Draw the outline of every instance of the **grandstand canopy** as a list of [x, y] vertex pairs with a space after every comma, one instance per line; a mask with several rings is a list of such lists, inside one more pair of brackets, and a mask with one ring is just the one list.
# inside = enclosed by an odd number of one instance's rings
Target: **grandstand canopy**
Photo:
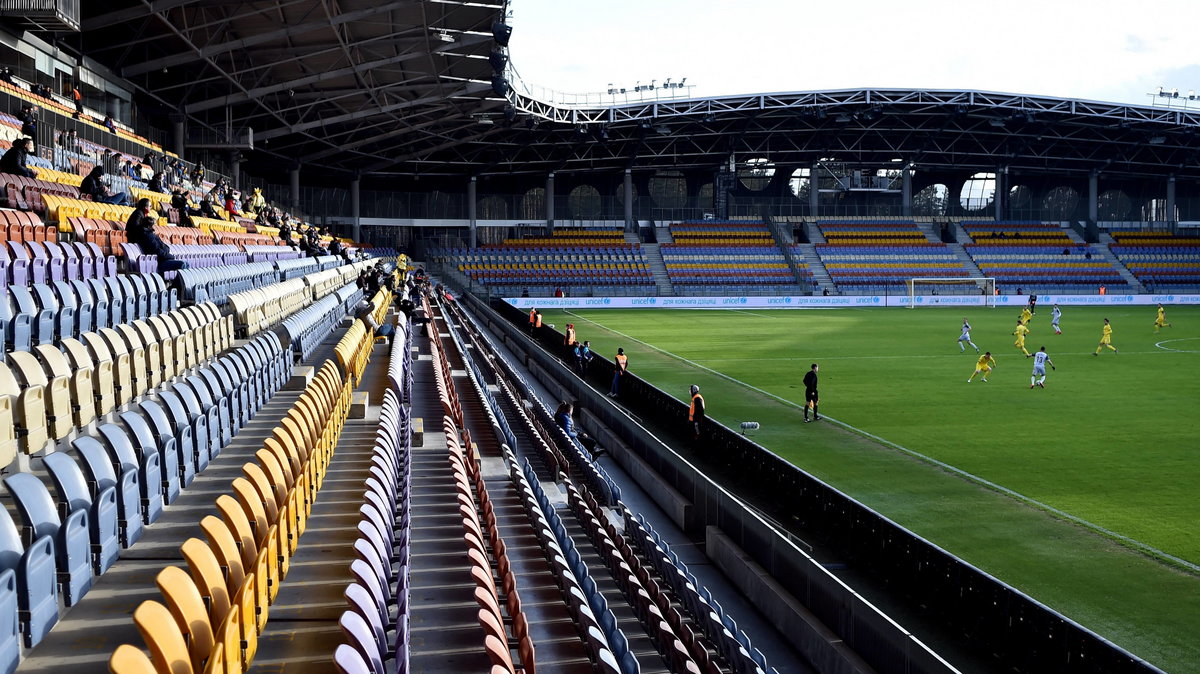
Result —
[[182, 111], [189, 117], [190, 139], [253, 128], [255, 148], [251, 170], [299, 162], [318, 171], [371, 175], [473, 175], [659, 169], [714, 169], [735, 157], [765, 157], [778, 164], [805, 166], [826, 159], [864, 167], [910, 165], [924, 168], [1085, 174], [1094, 171], [1144, 177], [1200, 178], [1200, 111], [972, 91], [857, 89], [680, 100], [590, 108], [565, 108], [511, 93], [511, 103], [493, 93], [489, 55], [497, 48], [491, 26], [505, 17], [506, 1], [273, 0], [247, 3], [224, 0], [115, 0], [84, 4], [81, 36], [71, 37], [82, 53], [119, 72], [166, 111]]

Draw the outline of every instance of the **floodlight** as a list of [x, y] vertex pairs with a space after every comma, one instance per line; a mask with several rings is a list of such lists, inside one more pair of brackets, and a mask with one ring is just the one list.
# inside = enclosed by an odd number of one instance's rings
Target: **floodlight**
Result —
[[491, 77], [492, 91], [499, 96], [506, 96], [509, 92], [510, 87], [503, 75], [497, 74]]
[[500, 51], [492, 51], [489, 55], [488, 60], [494, 71], [498, 73], [502, 73], [507, 65], [508, 59], [507, 55]]
[[1154, 145], [1159, 145], [1165, 143], [1166, 137], [1162, 135], [1157, 135], [1149, 138], [1148, 143]]
[[492, 32], [494, 40], [499, 46], [504, 47], [508, 46], [512, 31], [512, 27], [501, 21], [492, 24]]

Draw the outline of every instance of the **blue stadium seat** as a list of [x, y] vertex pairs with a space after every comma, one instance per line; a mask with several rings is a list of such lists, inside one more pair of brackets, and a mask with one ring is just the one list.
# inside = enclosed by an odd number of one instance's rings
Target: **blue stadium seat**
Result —
[[4, 483], [24, 521], [25, 533], [23, 538], [28, 544], [46, 536], [53, 540], [60, 588], [65, 605], [74, 606], [92, 586], [93, 578], [90, 548], [90, 540], [88, 510], [73, 510], [65, 519], [60, 519], [54, 500], [44, 484], [30, 473], [16, 473], [5, 478]]
[[144, 524], [156, 522], [163, 512], [163, 499], [161, 487], [161, 459], [157, 451], [152, 448], [136, 447], [126, 430], [120, 426], [111, 423], [100, 425], [97, 430], [108, 452], [114, 469], [124, 474], [131, 470], [137, 471], [141, 509]]
[[27, 546], [23, 544], [17, 529], [6, 509], [0, 508], [0, 590], [9, 586], [7, 573], [15, 574], [18, 612], [26, 649], [31, 648], [41, 641], [58, 620], [58, 599], [54, 542], [50, 536], [43, 536], [34, 540]]
[[82, 510], [88, 512], [89, 530], [91, 543], [93, 571], [97, 575], [103, 574], [118, 559], [120, 548], [118, 529], [118, 512], [115, 487], [111, 486], [101, 491], [98, 498], [93, 498], [84, 475], [78, 464], [66, 452], [55, 452], [44, 457], [44, 462], [58, 493], [60, 511], [66, 516], [76, 511]]

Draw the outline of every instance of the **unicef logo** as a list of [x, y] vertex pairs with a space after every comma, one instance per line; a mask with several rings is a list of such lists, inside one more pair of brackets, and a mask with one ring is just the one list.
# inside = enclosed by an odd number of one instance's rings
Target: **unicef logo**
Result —
[[1009, 297], [1007, 296], [1001, 296], [1002, 299], [1001, 300], [1002, 303], [1008, 303], [1009, 301]]
[[653, 297], [649, 298], [649, 303], [652, 304], [656, 304], [657, 298], [656, 298]]
[[747, 299], [746, 297], [742, 297], [739, 299], [739, 303], [741, 304], [745, 304], [747, 303]]
[[1167, 297], [1167, 301], [1174, 301], [1174, 296], [1172, 295], [1168, 295]]
[[919, 296], [916, 298], [916, 302], [919, 303], [923, 303], [925, 297]]
[[1125, 297], [1125, 301], [1130, 302], [1133, 300], [1133, 296], [1132, 295], [1128, 295], [1126, 296]]
[[872, 299], [872, 303], [878, 304], [880, 301], [880, 297], [876, 296], [875, 295]]
[[611, 298], [607, 298], [607, 297], [603, 299], [603, 304], [608, 305], [611, 303]]
[[789, 296], [784, 298], [785, 303], [789, 303], [788, 304], [792, 303], [792, 297]]

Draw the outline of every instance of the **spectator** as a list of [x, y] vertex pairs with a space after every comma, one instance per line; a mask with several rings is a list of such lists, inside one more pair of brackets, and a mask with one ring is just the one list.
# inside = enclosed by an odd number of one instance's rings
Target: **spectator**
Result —
[[106, 171], [103, 166], [96, 166], [83, 180], [80, 186], [80, 192], [91, 197], [93, 201], [118, 205], [129, 206], [129, 197], [124, 191], [115, 193], [102, 181]]
[[554, 297], [561, 298], [565, 297], [565, 293], [561, 287], [556, 287], [554, 293]]
[[1065, 247], [1062, 252], [1062, 255], [1070, 255], [1070, 249]]
[[216, 219], [220, 219], [220, 217], [214, 209], [211, 202], [208, 198], [200, 200], [199, 207], [195, 214], [205, 218]]
[[554, 417], [556, 422], [570, 438], [587, 450], [593, 460], [598, 459], [604, 450], [597, 450], [597, 444], [594, 438], [584, 432], [576, 430], [572, 417], [574, 408], [570, 402], [562, 402], [556, 410]]
[[36, 146], [37, 130], [38, 121], [37, 118], [37, 108], [28, 104], [22, 106], [17, 120], [22, 124], [20, 132], [22, 135], [33, 139]]
[[[589, 366], [594, 356], [591, 351], [589, 341], [586, 340], [577, 344], [575, 351], [578, 371], [581, 378], [586, 379]], [[540, 323], [541, 314], [539, 312], [538, 317]]]
[[196, 165], [190, 175], [190, 180], [195, 188], [199, 189], [205, 177], [205, 168], [202, 162]]
[[374, 317], [375, 306], [371, 300], [365, 297], [355, 306], [355, 318], [363, 321], [366, 326], [373, 331], [377, 331], [380, 327]]
[[154, 173], [147, 185], [147, 189], [154, 192], [165, 194], [169, 193], [163, 183], [164, 174], [160, 171]]
[[12, 85], [16, 85], [13, 79], [11, 69], [7, 66], [2, 67], [4, 68], [0, 68], [0, 82], [4, 82]]
[[151, 216], [150, 200], [142, 198], [126, 223], [126, 236], [129, 242], [138, 245], [144, 253], [155, 255], [159, 260], [158, 272], [174, 271], [187, 268], [187, 263], [177, 259], [170, 253], [170, 249], [157, 235], [153, 230], [154, 222]]
[[110, 116], [106, 115], [103, 121], [103, 126], [113, 133], [117, 133], [116, 132], [115, 120]]
[[241, 215], [238, 205], [235, 193], [231, 188], [225, 192], [224, 210], [231, 216], [236, 217]]
[[33, 140], [28, 138], [20, 138], [0, 158], [0, 172], [8, 174], [32, 178], [36, 178], [38, 174], [34, 169], [28, 167], [27, 159], [33, 148]]
[[1091, 260], [1092, 258], [1092, 254], [1090, 248], [1089, 248], [1085, 250], [1085, 259], [1087, 260]]
[[78, 84], [72, 86], [72, 93], [71, 93], [75, 109], [73, 117], [78, 120], [83, 112], [82, 96]]
[[261, 188], [255, 187], [249, 199], [249, 210], [257, 212], [267, 208], [267, 204], [265, 199], [262, 194]]
[[122, 167], [124, 175], [132, 179], [140, 179], [140, 175], [134, 166], [131, 159], [126, 159]]

